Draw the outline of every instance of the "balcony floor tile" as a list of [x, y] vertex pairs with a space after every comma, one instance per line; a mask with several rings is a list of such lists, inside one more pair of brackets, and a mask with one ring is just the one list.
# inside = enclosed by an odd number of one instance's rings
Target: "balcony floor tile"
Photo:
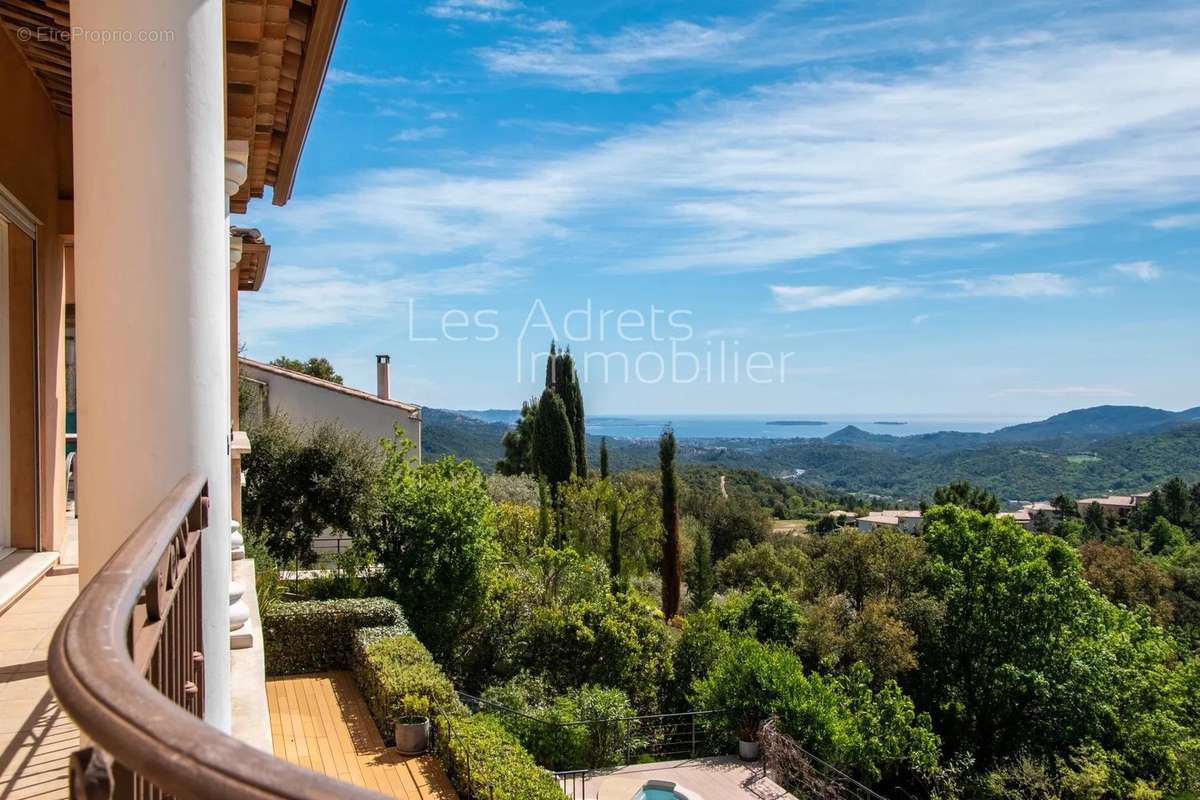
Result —
[[79, 732], [54, 698], [46, 676], [46, 653], [52, 632], [76, 596], [78, 584], [76, 575], [46, 576], [0, 616], [0, 798], [11, 800], [34, 798], [41, 800], [65, 800], [68, 796], [68, 757], [79, 745]]

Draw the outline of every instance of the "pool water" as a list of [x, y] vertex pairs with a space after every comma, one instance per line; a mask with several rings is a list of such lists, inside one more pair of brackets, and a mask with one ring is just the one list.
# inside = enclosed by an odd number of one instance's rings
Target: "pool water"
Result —
[[643, 788], [634, 798], [634, 800], [677, 800], [677, 796], [673, 791], [664, 789], [654, 788]]

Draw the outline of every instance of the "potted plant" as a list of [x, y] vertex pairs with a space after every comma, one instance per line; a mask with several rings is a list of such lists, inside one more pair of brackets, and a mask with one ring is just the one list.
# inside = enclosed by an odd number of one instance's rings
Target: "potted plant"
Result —
[[413, 695], [406, 695], [402, 704], [402, 713], [394, 722], [394, 734], [397, 751], [406, 755], [418, 755], [427, 752], [430, 734], [429, 702], [427, 698]]
[[761, 725], [757, 715], [743, 715], [735, 725], [735, 732], [738, 739], [739, 757], [745, 761], [754, 761], [758, 759], [760, 751], [759, 736]]

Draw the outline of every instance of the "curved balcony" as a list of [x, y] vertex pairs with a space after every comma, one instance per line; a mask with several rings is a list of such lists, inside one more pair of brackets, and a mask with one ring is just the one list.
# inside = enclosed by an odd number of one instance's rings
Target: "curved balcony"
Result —
[[57, 696], [89, 745], [71, 758], [71, 796], [78, 798], [157, 798], [167, 796], [198, 798], [318, 800], [377, 800], [383, 796], [288, 763], [256, 749], [204, 723], [200, 542], [207, 526], [207, 483], [199, 476], [185, 477], [131, 535], [77, 598], [56, 631], [48, 655], [49, 680]]

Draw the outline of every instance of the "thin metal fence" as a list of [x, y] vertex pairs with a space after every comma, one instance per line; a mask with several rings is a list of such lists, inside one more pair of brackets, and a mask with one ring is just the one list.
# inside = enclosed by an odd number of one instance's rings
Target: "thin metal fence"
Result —
[[453, 716], [440, 707], [434, 707], [435, 723], [431, 727], [433, 741], [431, 749], [439, 756], [450, 780], [464, 800], [494, 800], [495, 786], [490, 782], [482, 778], [473, 771], [471, 752], [464, 739], [456, 733]]
[[540, 740], [557, 743], [555, 749], [560, 756], [573, 759], [575, 763], [558, 763], [549, 765], [568, 774], [581, 770], [649, 762], [687, 759], [719, 754], [724, 750], [722, 742], [710, 733], [715, 727], [705, 723], [724, 712], [717, 710], [691, 711], [668, 714], [633, 716], [565, 722], [542, 719], [494, 702], [460, 692], [459, 699], [472, 710], [493, 713], [517, 724], [512, 727], [538, 730]]
[[885, 796], [871, 789], [836, 767], [803, 748], [799, 743], [779, 730], [778, 721], [773, 718], [763, 725], [760, 735], [764, 770], [787, 790], [813, 800], [889, 800]]
[[556, 780], [565, 795], [572, 800], [587, 800], [587, 781], [589, 774], [589, 770], [570, 770], [562, 772], [555, 773]]

